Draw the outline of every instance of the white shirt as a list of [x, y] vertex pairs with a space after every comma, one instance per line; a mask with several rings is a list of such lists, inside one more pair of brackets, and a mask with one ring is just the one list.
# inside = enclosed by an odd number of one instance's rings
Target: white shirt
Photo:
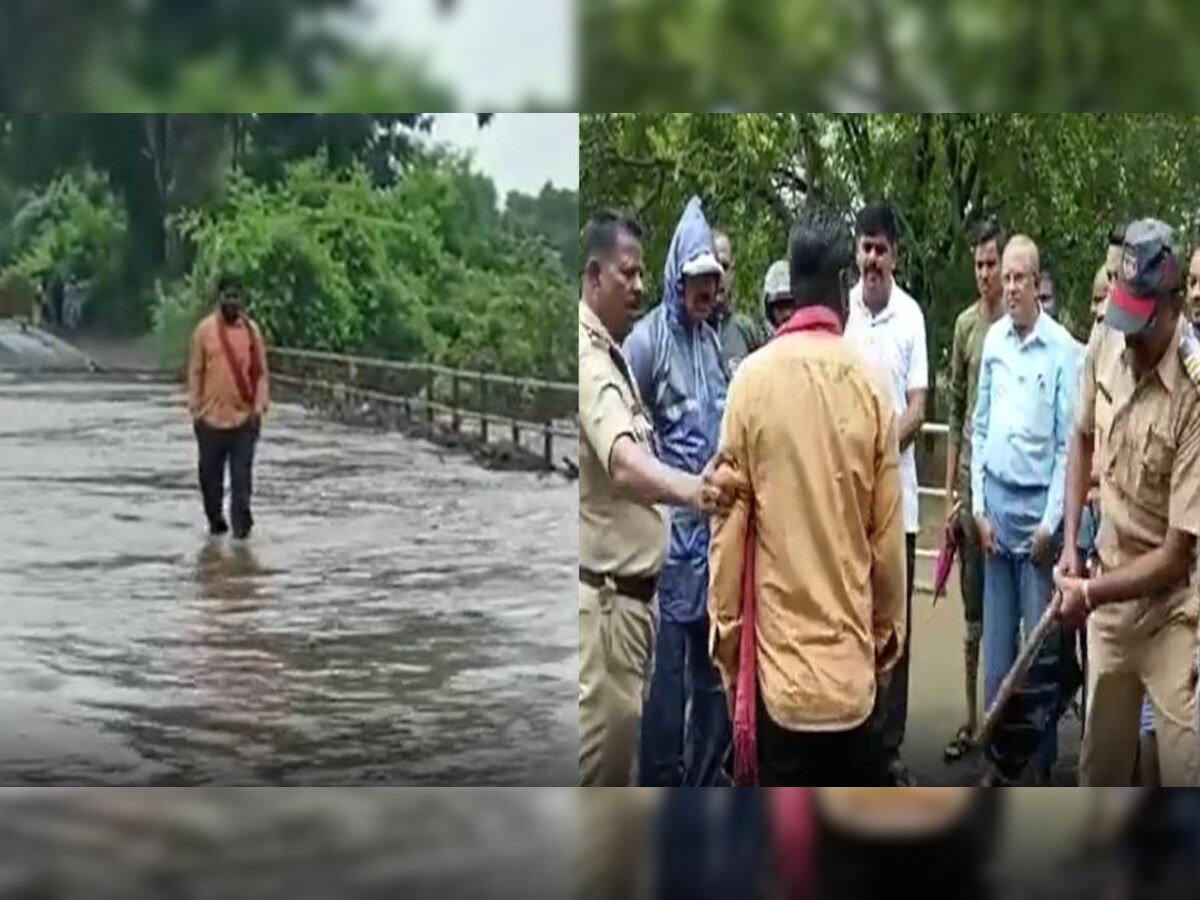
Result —
[[[924, 315], [916, 301], [893, 281], [887, 305], [875, 316], [863, 302], [861, 281], [851, 289], [846, 334], [857, 342], [868, 359], [877, 362], [891, 387], [896, 415], [901, 415], [907, 407], [907, 392], [928, 389], [928, 364]], [[915, 458], [915, 444], [910, 444], [900, 455], [904, 527], [908, 534], [919, 532], [918, 485]]]

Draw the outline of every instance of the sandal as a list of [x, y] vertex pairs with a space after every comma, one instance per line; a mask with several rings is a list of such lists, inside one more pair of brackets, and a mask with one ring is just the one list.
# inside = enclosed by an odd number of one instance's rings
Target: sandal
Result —
[[975, 748], [974, 736], [968, 726], [963, 725], [956, 733], [954, 738], [946, 748], [944, 752], [944, 759], [947, 764], [959, 761]]

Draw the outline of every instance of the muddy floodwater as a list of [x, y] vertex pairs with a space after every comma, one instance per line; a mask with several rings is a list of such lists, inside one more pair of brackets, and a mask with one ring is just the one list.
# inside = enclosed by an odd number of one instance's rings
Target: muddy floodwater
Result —
[[399, 436], [334, 425], [295, 406], [276, 405], [264, 426], [255, 473], [255, 533], [246, 544], [207, 537], [196, 483], [194, 442], [178, 388], [157, 382], [0, 378], [0, 784], [574, 784], [577, 780], [576, 486], [560, 476], [486, 471], [466, 457]]

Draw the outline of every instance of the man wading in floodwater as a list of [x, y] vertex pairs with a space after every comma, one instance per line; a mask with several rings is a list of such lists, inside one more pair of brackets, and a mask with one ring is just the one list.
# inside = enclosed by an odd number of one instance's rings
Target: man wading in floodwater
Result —
[[253, 524], [250, 506], [254, 451], [269, 401], [268, 378], [264, 345], [259, 327], [242, 311], [242, 290], [236, 278], [223, 275], [217, 286], [218, 308], [199, 323], [191, 339], [188, 370], [189, 411], [192, 418], [199, 451], [199, 481], [211, 535], [221, 535], [230, 530], [223, 513], [225, 467], [228, 461], [231, 486], [230, 514], [235, 539], [248, 538]]

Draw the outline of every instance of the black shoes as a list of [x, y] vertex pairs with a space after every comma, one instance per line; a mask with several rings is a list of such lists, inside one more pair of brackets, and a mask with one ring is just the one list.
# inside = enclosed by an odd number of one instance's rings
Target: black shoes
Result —
[[223, 535], [229, 531], [229, 524], [223, 519], [221, 519], [210, 523], [209, 535], [214, 537]]

